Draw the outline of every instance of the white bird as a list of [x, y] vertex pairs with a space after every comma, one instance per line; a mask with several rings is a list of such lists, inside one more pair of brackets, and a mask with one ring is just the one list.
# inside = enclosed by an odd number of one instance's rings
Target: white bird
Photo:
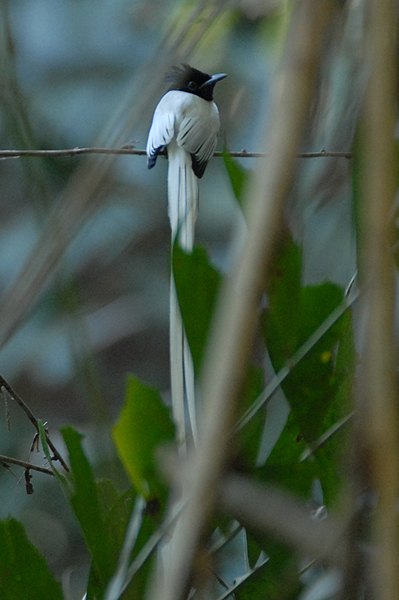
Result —
[[[172, 248], [177, 236], [180, 246], [187, 252], [191, 252], [194, 244], [194, 232], [198, 209], [198, 179], [202, 177], [208, 162], [214, 153], [220, 128], [219, 111], [213, 100], [213, 91], [216, 83], [227, 76], [223, 73], [211, 76], [185, 64], [180, 68], [175, 67], [168, 77], [171, 84], [169, 91], [162, 97], [155, 110], [147, 142], [148, 169], [155, 165], [159, 152], [166, 147], [168, 158], [168, 210], [172, 235]], [[177, 427], [177, 438], [179, 443], [184, 445], [187, 438], [185, 422], [185, 396], [187, 400], [188, 412], [193, 440], [197, 441], [194, 386], [194, 369], [190, 350], [182, 321], [172, 271], [170, 291], [170, 347], [172, 404], [174, 420]]]

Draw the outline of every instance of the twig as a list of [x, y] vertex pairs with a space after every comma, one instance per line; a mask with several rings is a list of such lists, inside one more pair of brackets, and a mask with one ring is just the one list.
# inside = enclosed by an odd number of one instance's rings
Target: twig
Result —
[[289, 495], [268, 484], [267, 487], [251, 480], [241, 475], [229, 474], [222, 479], [219, 485], [218, 501], [221, 507], [240, 521], [244, 527], [254, 528], [258, 531], [271, 535], [297, 549], [300, 553], [307, 554], [310, 558], [323, 559], [335, 565], [344, 566], [348, 555], [348, 547], [346, 533], [351, 518], [340, 519], [331, 516], [327, 519], [315, 519], [311, 517], [308, 507]]
[[33, 470], [49, 475], [53, 476], [53, 472], [49, 469], [32, 464], [26, 461], [24, 461], [7, 456], [3, 455], [0, 455], [0, 462], [8, 464], [14, 464], [22, 467], [29, 470]]
[[[8, 382], [0, 375], [0, 391], [3, 387], [8, 393], [12, 399], [16, 401], [28, 417], [34, 426], [37, 432], [39, 433], [38, 421], [30, 409], [18, 394], [14, 390]], [[55, 459], [59, 461], [65, 471], [69, 472], [69, 468], [64, 460], [52, 442], [48, 434], [46, 433], [47, 442], [53, 453]]]
[[146, 561], [150, 557], [164, 537], [175, 523], [185, 506], [185, 502], [180, 500], [173, 508], [171, 512], [161, 525], [151, 536], [147, 541], [133, 561], [127, 573], [122, 587], [121, 588], [121, 593], [123, 593], [127, 588], [134, 576]]
[[242, 576], [237, 578], [232, 586], [225, 591], [221, 596], [219, 596], [217, 600], [226, 600], [230, 596], [240, 587], [245, 583], [265, 566], [269, 560], [269, 557], [262, 559], [259, 565], [257, 565], [252, 569]]
[[303, 452], [299, 460], [301, 462], [313, 455], [316, 450], [324, 446], [327, 442], [330, 439], [347, 423], [354, 417], [356, 411], [352, 411], [351, 413], [347, 415], [328, 429], [325, 433], [321, 435], [319, 439]]
[[142, 524], [146, 500], [140, 495], [136, 500], [130, 521], [129, 522], [122, 549], [120, 553], [116, 572], [109, 582], [105, 595], [105, 600], [118, 600], [122, 594], [122, 589], [128, 569], [128, 565], [130, 557], [140, 531]]
[[[49, 150], [0, 150], [0, 159], [13, 159], [23, 157], [63, 157], [92, 154], [109, 155], [130, 155], [145, 156], [147, 152], [143, 149], [138, 149], [127, 146], [120, 148], [102, 148], [98, 147], [86, 148], [82, 148], [78, 147], [69, 149]], [[297, 153], [297, 158], [321, 158], [325, 157], [344, 158], [348, 159], [352, 158], [352, 152], [330, 152], [323, 150], [316, 152]], [[248, 152], [244, 149], [240, 151], [227, 152], [228, 155], [235, 158], [263, 158], [270, 155], [266, 153], [252, 152]], [[216, 157], [223, 157], [225, 153], [222, 151], [216, 151], [213, 156]], [[161, 156], [166, 156], [166, 151], [164, 150], [157, 153]]]

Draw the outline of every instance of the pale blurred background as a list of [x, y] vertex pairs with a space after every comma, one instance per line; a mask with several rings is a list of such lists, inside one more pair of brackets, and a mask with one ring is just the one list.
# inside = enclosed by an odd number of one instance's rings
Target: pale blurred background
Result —
[[[226, 72], [229, 77], [216, 87], [215, 96], [221, 115], [220, 149], [259, 151], [269, 107], [271, 83], [285, 39], [291, 3], [282, 1], [188, 2], [157, 0], [12, 0], [2, 2], [0, 41], [0, 149], [54, 149], [93, 146], [127, 97], [133, 110], [150, 85], [159, 84], [134, 127], [124, 129], [121, 142], [144, 148], [153, 110], [166, 87], [158, 70], [168, 52], [209, 73]], [[166, 162], [160, 159], [154, 171], [147, 171], [145, 156], [118, 157], [100, 188], [95, 207], [38, 294], [29, 299], [29, 309], [0, 353], [0, 374], [17, 390], [36, 416], [48, 422], [53, 441], [63, 450], [57, 428], [70, 423], [86, 435], [85, 448], [98, 476], [111, 476], [121, 489], [128, 485], [112, 446], [110, 429], [122, 405], [126, 374], [132, 372], [146, 383], [158, 387], [167, 403], [169, 394], [168, 351], [169, 231], [166, 203]], [[296, 237], [303, 242], [306, 259], [304, 277], [307, 284], [329, 279], [346, 286], [356, 268], [349, 160], [343, 159], [298, 159], [298, 178], [287, 207], [287, 221]], [[85, 164], [85, 157], [25, 158], [0, 161], [0, 300], [11, 287], [45, 225], [46, 217], [78, 168]], [[41, 474], [33, 475], [34, 496], [27, 496], [17, 468], [14, 476], [3, 469], [0, 479], [0, 517], [12, 514], [23, 521], [28, 533], [74, 600], [82, 595], [89, 562], [77, 524], [55, 481]], [[362, 44], [362, 12], [357, 2], [349, 3], [347, 26], [337, 23], [325, 59], [325, 69], [304, 150], [350, 151], [364, 84]], [[226, 273], [246, 227], [221, 159], [214, 158], [200, 184], [200, 212], [197, 227], [197, 241], [206, 246], [214, 264]], [[34, 431], [24, 414], [10, 402], [11, 431], [7, 431], [5, 408], [1, 420], [0, 453], [27, 460]], [[202, 21], [217, 9], [196, 49], [185, 51], [197, 33], [194, 27], [174, 55], [161, 41], [178, 33], [196, 9]], [[248, 168], [254, 167], [255, 159], [240, 161]], [[33, 462], [42, 463], [41, 455], [33, 455]]]

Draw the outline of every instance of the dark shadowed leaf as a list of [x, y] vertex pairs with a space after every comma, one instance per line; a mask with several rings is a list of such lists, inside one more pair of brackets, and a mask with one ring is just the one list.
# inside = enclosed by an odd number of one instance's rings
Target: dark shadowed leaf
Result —
[[248, 545], [249, 554], [256, 555], [261, 547], [269, 558], [268, 562], [239, 587], [235, 593], [236, 600], [256, 600], [269, 598], [276, 599], [292, 600], [296, 599], [301, 588], [298, 572], [298, 563], [294, 552], [289, 548], [271, 539], [247, 531]]
[[44, 559], [27, 538], [22, 524], [12, 518], [0, 521], [0, 599], [5, 600], [64, 600], [60, 583], [56, 581], [47, 566]]
[[[339, 383], [335, 365], [336, 347], [342, 335], [342, 318], [326, 333], [314, 347], [291, 372], [282, 385], [302, 434], [307, 442], [311, 443], [322, 433], [323, 422], [336, 393]], [[264, 315], [264, 330], [266, 342], [274, 366], [277, 371], [283, 367], [294, 353], [311, 335], [340, 303], [343, 297], [343, 290], [332, 283], [328, 282], [317, 286], [302, 287], [298, 305], [292, 305], [290, 311], [281, 311], [280, 307], [274, 305], [272, 294], [270, 298], [270, 308]], [[293, 348], [294, 336], [290, 332], [290, 322], [296, 333], [296, 343]]]
[[173, 270], [178, 298], [181, 312], [193, 359], [197, 377], [200, 372], [204, 356], [215, 305], [221, 283], [221, 275], [210, 263], [206, 250], [202, 247], [196, 246], [191, 254], [187, 254], [175, 243], [173, 250]]
[[[116, 572], [121, 551], [125, 540], [127, 529], [133, 510], [135, 495], [131, 489], [119, 495], [113, 488], [113, 484], [109, 481], [98, 481], [98, 491], [102, 506], [104, 526], [108, 536], [114, 576]], [[142, 567], [126, 590], [123, 595], [123, 600], [140, 600], [145, 594], [145, 590], [153, 562], [149, 560]], [[139, 535], [128, 562], [130, 564], [160, 523], [160, 515], [153, 515], [151, 511], [146, 508]], [[99, 588], [96, 571], [92, 568], [89, 579], [88, 592], [88, 599], [95, 598]]]
[[74, 489], [70, 499], [71, 505], [80, 524], [89, 551], [92, 558], [92, 563], [96, 573], [96, 578], [98, 586], [96, 591], [100, 598], [105, 589], [113, 570], [109, 536], [104, 526], [97, 485], [90, 465], [81, 446], [83, 436], [70, 427], [66, 427], [61, 430], [68, 450], [73, 479]]

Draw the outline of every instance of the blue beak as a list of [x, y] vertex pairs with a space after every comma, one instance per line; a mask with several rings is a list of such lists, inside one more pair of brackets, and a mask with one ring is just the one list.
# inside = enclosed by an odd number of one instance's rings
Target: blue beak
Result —
[[212, 76], [199, 87], [198, 89], [202, 89], [205, 87], [212, 86], [216, 84], [216, 82], [217, 82], [227, 77], [227, 74], [223, 73], [219, 73], [221, 74], [216, 74]]

